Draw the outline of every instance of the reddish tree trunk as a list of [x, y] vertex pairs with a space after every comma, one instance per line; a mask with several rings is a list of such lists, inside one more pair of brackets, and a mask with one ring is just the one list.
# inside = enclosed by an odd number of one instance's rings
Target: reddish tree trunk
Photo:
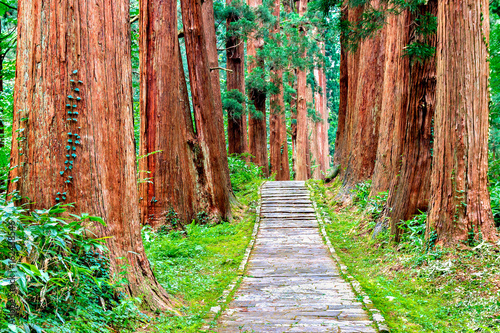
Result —
[[[283, 78], [283, 73], [282, 69], [273, 69], [271, 75], [273, 82], [279, 89], [279, 93], [270, 96], [270, 137], [270, 151], [271, 173], [276, 175], [275, 178], [278, 181], [283, 181], [290, 180], [290, 173], [288, 157], [288, 149], [284, 103]], [[280, 34], [280, 0], [275, 0], [274, 5], [274, 14], [277, 19], [276, 24], [272, 33], [275, 34]]]
[[207, 184], [214, 210], [210, 212], [220, 216], [220, 218], [226, 220], [231, 218], [230, 201], [230, 183], [227, 162], [227, 153], [224, 136], [224, 130], [222, 118], [222, 110], [216, 109], [214, 96], [220, 95], [220, 91], [213, 91], [206, 41], [202, 17], [201, 0], [182, 0], [181, 4], [183, 23], [184, 27], [187, 58], [197, 133], [200, 145], [205, 153], [204, 167], [207, 178]]
[[[401, 154], [402, 158], [401, 166], [394, 175], [387, 203], [388, 213], [391, 223], [391, 232], [395, 237], [396, 241], [400, 240], [401, 230], [399, 226], [401, 221], [409, 220], [420, 211], [427, 212], [430, 195], [430, 188], [432, 137], [432, 122], [435, 106], [436, 70], [435, 56], [422, 63], [414, 61], [409, 65], [408, 98], [406, 113], [406, 129], [404, 134]], [[419, 12], [423, 14], [437, 15], [437, 0], [430, 0], [427, 5], [421, 6]], [[422, 40], [430, 46], [436, 47], [436, 34]], [[409, 36], [415, 36], [413, 24], [407, 32]], [[413, 39], [408, 38], [408, 42], [413, 42]], [[400, 175], [395, 177], [396, 173]]]
[[[213, 0], [204, 0], [202, 3], [202, 14], [204, 31], [209, 65], [212, 88], [215, 93], [213, 94], [215, 110], [222, 115], [223, 111], [221, 96], [220, 75], [219, 70], [217, 46], [217, 38], [215, 28], [215, 24], [213, 4]], [[221, 115], [221, 120], [217, 119], [217, 121], [222, 121], [222, 127], [223, 125], [223, 119]]]
[[383, 81], [381, 110], [380, 115], [380, 126], [376, 156], [376, 160], [372, 180], [371, 196], [374, 196], [389, 189], [391, 181], [396, 177], [401, 165], [401, 155], [403, 139], [406, 126], [407, 98], [408, 88], [409, 57], [403, 55], [409, 42], [409, 29], [411, 22], [410, 14], [406, 10], [398, 15], [390, 16], [386, 27], [385, 60], [385, 67]]
[[[358, 85], [358, 79], [360, 63], [360, 56], [361, 54], [359, 46], [355, 51], [350, 50], [351, 46], [345, 35], [341, 35], [341, 39], [342, 43], [341, 48], [340, 85], [339, 122], [339, 127], [337, 137], [335, 154], [337, 163], [335, 164], [340, 165], [340, 175], [344, 177], [352, 150], [355, 132], [354, 125], [354, 121], [357, 111], [354, 107], [356, 100]], [[346, 7], [341, 15], [352, 24], [356, 24], [363, 12], [363, 6], [350, 8]]]
[[[226, 43], [227, 65], [227, 91], [236, 90], [240, 92], [244, 95], [245, 91], [244, 54], [244, 42], [236, 36], [230, 36]], [[247, 150], [246, 136], [247, 132], [244, 113], [234, 113], [230, 111], [228, 113], [228, 124], [227, 128], [228, 136], [228, 150], [229, 154], [244, 154]], [[237, 21], [239, 17], [230, 16], [227, 20], [227, 31], [230, 32], [232, 23]], [[232, 0], [226, 0], [227, 6], [231, 5]]]
[[[372, 176], [376, 157], [379, 129], [379, 124], [382, 99], [383, 78], [385, 66], [384, 48], [385, 44], [385, 27], [377, 32], [374, 37], [365, 40], [360, 43], [357, 51], [348, 62], [349, 70], [348, 107], [344, 140], [350, 144], [345, 153], [342, 165], [343, 171], [343, 185], [346, 193], [357, 184], [368, 179]], [[371, 4], [375, 7], [379, 7], [379, 0], [372, 0]], [[352, 10], [354, 19], [359, 16], [357, 10]]]
[[[307, 119], [307, 158], [306, 156], [307, 173], [308, 179], [313, 177], [313, 171], [317, 170], [318, 156], [318, 138], [316, 130], [316, 120], [308, 116]], [[306, 105], [310, 106], [314, 105], [314, 95], [313, 90], [311, 86], [307, 86], [306, 91]]]
[[[213, 0], [204, 0], [202, 3], [202, 10], [203, 30], [205, 38], [212, 87], [216, 117], [213, 121], [217, 122], [216, 127], [224, 129], [223, 110], [222, 104], [220, 80], [217, 45], [217, 39], [215, 27], [215, 20], [214, 15]], [[228, 182], [227, 185], [229, 191], [230, 201], [234, 200], [235, 198], [230, 180], [228, 163], [223, 163], [225, 176]], [[223, 150], [227, 152], [225, 139], [219, 141], [221, 151]], [[220, 134], [224, 137], [224, 133]]]
[[[292, 165], [295, 176], [297, 171], [296, 169], [297, 163], [296, 164], [297, 154], [297, 94], [292, 92], [291, 97], [290, 107], [291, 111], [291, 124], [290, 128], [291, 132], [292, 150], [292, 159], [293, 165]], [[296, 91], [297, 89], [296, 84], [296, 80], [294, 83], [294, 90]]]
[[107, 237], [112, 272], [117, 272], [122, 265], [127, 265], [125, 276], [129, 283], [125, 291], [135, 297], [142, 297], [152, 310], [171, 307], [165, 292], [155, 279], [142, 244], [138, 206], [136, 167], [134, 148], [129, 7], [128, 1], [118, 0], [77, 1], [21, 0], [18, 9], [18, 28], [17, 61], [14, 107], [13, 138], [11, 165], [16, 166], [11, 173], [9, 191], [17, 190], [22, 197], [30, 197], [33, 208], [47, 208], [59, 202], [75, 202], [72, 213], [87, 213], [104, 218], [106, 226], [96, 223], [89, 226], [98, 237]]
[[[140, 1], [140, 37], [141, 77], [141, 131], [140, 156], [148, 156], [140, 159], [139, 166], [141, 179], [140, 190], [140, 201], [142, 221], [156, 227], [167, 224], [177, 223], [178, 217], [182, 223], [191, 223], [200, 211], [213, 211], [202, 186], [206, 181], [203, 168], [203, 153], [196, 142], [178, 39], [177, 24], [177, 1]], [[162, 20], [168, 16], [173, 20]]]
[[433, 169], [431, 179], [431, 196], [427, 235], [432, 238], [436, 231], [437, 244], [451, 244], [469, 240], [473, 237], [477, 239], [493, 240], [497, 238], [491, 210], [488, 188], [488, 127], [489, 101], [488, 84], [489, 72], [488, 55], [489, 33], [489, 0], [444, 0], [438, 2], [438, 30], [436, 106], [434, 126]]
[[[317, 179], [324, 179], [324, 178], [329, 167], [329, 163], [328, 159], [329, 151], [328, 138], [327, 134], [328, 130], [328, 112], [326, 106], [326, 82], [323, 68], [316, 68], [314, 74], [317, 82], [320, 89], [320, 91], [315, 92], [314, 96], [316, 113], [320, 119], [315, 124], [315, 132], [316, 138], [313, 140], [317, 141], [317, 162], [316, 160], [317, 168], [314, 172], [313, 177]], [[323, 45], [320, 46], [324, 54], [324, 49]]]
[[[329, 112], [327, 104], [327, 87], [325, 70], [322, 66], [318, 71], [319, 79], [319, 84], [322, 93], [320, 98], [321, 100], [320, 104], [321, 104], [320, 110], [321, 122], [317, 125], [319, 134], [320, 146], [320, 166], [321, 178], [324, 179], [330, 167], [330, 151], [328, 134], [329, 126]], [[321, 48], [324, 57], [326, 52], [324, 43], [321, 43]]]
[[[308, 142], [307, 98], [307, 73], [305, 69], [298, 69], [297, 74], [297, 139], [295, 167], [296, 169], [296, 180], [305, 180], [309, 179], [308, 165], [307, 161], [308, 157], [308, 150], [307, 148]], [[303, 16], [307, 10], [307, 0], [299, 0], [298, 9], [299, 16]], [[301, 34], [305, 34], [303, 27], [298, 28], [301, 30]], [[301, 56], [306, 57], [306, 51], [304, 50]]]
[[[330, 155], [330, 150], [329, 131], [330, 125], [329, 120], [330, 114], [330, 110], [328, 106], [328, 101], [327, 80], [324, 68], [321, 73], [322, 75], [322, 85], [324, 90], [323, 97], [323, 139], [322, 138], [324, 147], [323, 149], [324, 155], [323, 159], [325, 174], [330, 169], [331, 165], [332, 158]], [[325, 47], [322, 52], [326, 53]]]
[[[251, 160], [257, 165], [262, 167], [262, 171], [265, 176], [269, 176], [269, 167], [267, 147], [267, 139], [266, 106], [266, 93], [255, 89], [249, 89], [249, 99], [253, 102], [257, 115], [251, 114], [249, 116], [248, 126], [249, 144], [249, 151], [252, 156]], [[257, 58], [257, 49], [261, 48], [263, 43], [262, 39], [257, 39], [252, 36], [248, 39], [247, 46], [247, 55], [254, 59], [248, 63], [248, 73], [250, 74], [257, 66], [263, 68], [264, 64], [263, 60]], [[248, 0], [248, 5], [253, 8], [256, 8], [262, 4], [262, 0]]]
[[[346, 166], [341, 164], [345, 161], [345, 155], [348, 151], [347, 144], [345, 141], [346, 129], [346, 120], [349, 88], [349, 79], [354, 80], [354, 77], [350, 77], [348, 62], [353, 60], [354, 56], [347, 51], [347, 42], [345, 34], [343, 32], [340, 37], [341, 48], [340, 61], [339, 88], [339, 99], [338, 122], [335, 144], [335, 150], [333, 160], [334, 165], [339, 166], [343, 169]], [[349, 15], [350, 9], [346, 5], [341, 10], [341, 20], [345, 21], [349, 20]]]

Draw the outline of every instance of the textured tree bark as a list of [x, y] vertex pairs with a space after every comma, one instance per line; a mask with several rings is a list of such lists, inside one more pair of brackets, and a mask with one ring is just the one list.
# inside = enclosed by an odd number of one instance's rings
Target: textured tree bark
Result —
[[[374, 168], [378, 143], [379, 125], [382, 97], [383, 78], [385, 66], [385, 27], [373, 37], [360, 42], [357, 52], [348, 60], [349, 72], [348, 106], [344, 141], [350, 144], [344, 156], [344, 162], [342, 162], [344, 194], [348, 194], [346, 199], [350, 198], [349, 190], [359, 183], [368, 179], [372, 176]], [[352, 9], [353, 21], [359, 16], [358, 9]], [[372, 0], [371, 4], [375, 7], [379, 7], [379, 0]]]
[[28, 1], [21, 0], [18, 6], [18, 27], [17, 60], [14, 107], [13, 138], [11, 164], [14, 168], [10, 175], [9, 191], [17, 190], [21, 196], [30, 198], [32, 208], [47, 208], [59, 202], [75, 202], [75, 207], [70, 209], [71, 213], [87, 213], [104, 218], [106, 226], [96, 223], [87, 225], [97, 237], [107, 237], [112, 272], [118, 272], [123, 264], [128, 266], [124, 272], [129, 284], [125, 291], [135, 297], [141, 297], [151, 309], [171, 308], [169, 297], [156, 280], [145, 255], [140, 232], [135, 154], [134, 149], [129, 3], [123, 0], [67, 1], [38, 0]]
[[220, 76], [219, 70], [214, 68], [219, 68], [218, 59], [217, 45], [213, 4], [213, 0], [204, 0], [202, 3], [202, 13], [204, 32], [207, 49], [208, 60], [210, 69], [210, 75], [213, 91], [215, 91], [214, 96], [214, 105], [216, 110], [222, 115], [223, 111], [221, 95]]
[[[346, 130], [346, 118], [348, 106], [349, 79], [353, 80], [355, 78], [350, 78], [348, 62], [354, 60], [354, 55], [350, 54], [347, 49], [347, 41], [345, 35], [342, 33], [340, 37], [341, 48], [340, 63], [339, 86], [339, 100], [338, 123], [335, 144], [335, 150], [333, 160], [333, 164], [337, 166], [340, 165], [345, 168], [345, 165], [341, 165], [345, 160], [345, 155], [347, 151], [347, 143], [345, 142]], [[344, 5], [341, 10], [341, 20], [345, 21], [349, 20], [349, 6]]]
[[[314, 94], [314, 103], [316, 112], [320, 119], [321, 120], [315, 123], [315, 128], [313, 133], [315, 137], [312, 141], [315, 141], [317, 146], [316, 151], [313, 150], [313, 155], [316, 154], [316, 163], [317, 167], [313, 173], [313, 178], [318, 179], [324, 179], [329, 166], [328, 156], [329, 152], [328, 138], [327, 134], [328, 130], [328, 111], [326, 105], [326, 81], [323, 68], [316, 68], [314, 72], [316, 80], [321, 92], [316, 91]], [[324, 55], [324, 46], [320, 44], [320, 46]]]
[[[283, 69], [273, 69], [271, 75], [271, 79], [273, 80], [273, 84], [279, 88], [279, 93], [270, 96], [270, 114], [269, 118], [270, 132], [270, 138], [269, 142], [270, 146], [270, 155], [271, 173], [276, 175], [275, 178], [278, 181], [283, 181], [290, 180], [290, 173], [288, 157], [288, 149], [286, 125], [283, 84]], [[277, 21], [272, 33], [277, 35], [280, 31], [280, 0], [274, 0], [274, 14], [277, 19]]]
[[[269, 176], [269, 167], [267, 145], [266, 107], [266, 93], [254, 89], [249, 89], [249, 98], [253, 103], [257, 112], [259, 113], [258, 118], [250, 113], [248, 122], [249, 150], [252, 156], [251, 161], [261, 168], [265, 177]], [[263, 60], [257, 58], [257, 49], [261, 48], [263, 44], [262, 39], [257, 39], [252, 36], [248, 38], [247, 47], [247, 55], [253, 58], [255, 62], [250, 61], [248, 65], [248, 71], [249, 75], [253, 71], [255, 67], [264, 67]], [[262, 0], [248, 0], [248, 5], [253, 8], [256, 8], [262, 4]]]
[[[214, 10], [213, 5], [213, 0], [203, 0], [202, 6], [203, 31], [205, 38], [206, 46], [210, 71], [210, 75], [213, 93], [215, 110], [217, 115], [215, 119], [217, 128], [224, 128], [223, 110], [221, 94], [220, 77], [218, 60], [217, 41], [215, 26]], [[230, 201], [234, 201], [235, 197], [230, 180], [229, 171], [229, 167], [227, 163], [224, 163], [224, 169], [225, 177], [228, 181], [227, 185], [229, 192]], [[219, 141], [221, 151], [223, 150], [227, 152], [225, 139]], [[224, 133], [219, 134], [224, 137]]]
[[445, 0], [438, 2], [438, 30], [436, 106], [434, 125], [433, 169], [431, 179], [431, 196], [427, 235], [438, 244], [452, 244], [472, 239], [482, 239], [491, 241], [497, 239], [487, 186], [488, 154], [488, 105], [489, 101], [488, 86], [489, 70], [488, 55], [489, 33], [489, 0]]
[[[177, 18], [177, 2], [172, 0], [166, 1], [153, 0], [140, 2], [140, 59], [141, 79], [140, 83], [141, 127], [140, 156], [147, 156], [140, 159], [139, 166], [141, 180], [139, 190], [142, 221], [156, 227], [167, 225], [176, 228], [197, 218], [197, 214], [203, 211], [208, 212], [214, 210], [203, 185], [206, 181], [203, 166], [203, 154], [195, 136], [178, 39]], [[171, 17], [173, 20], [163, 20], [163, 17]]]
[[[308, 165], [307, 160], [308, 149], [307, 148], [308, 142], [307, 98], [307, 74], [305, 69], [298, 69], [297, 74], [297, 139], [295, 167], [296, 169], [296, 180], [305, 180], [309, 179]], [[307, 10], [307, 0], [299, 0], [298, 9], [299, 16], [303, 16]], [[301, 57], [306, 57], [305, 50]], [[304, 28], [300, 27], [302, 34]]]
[[[330, 156], [330, 150], [329, 131], [330, 125], [329, 120], [330, 114], [330, 110], [328, 106], [327, 83], [326, 73], [324, 69], [322, 71], [322, 86], [324, 87], [323, 102], [323, 143], [324, 147], [323, 149], [324, 155], [323, 160], [325, 173], [327, 173], [331, 166], [332, 162], [332, 156]], [[322, 50], [326, 53], [325, 49]]]
[[[432, 138], [432, 123], [435, 107], [436, 69], [436, 61], [435, 56], [422, 63], [416, 62], [409, 63], [408, 104], [406, 112], [406, 129], [403, 136], [401, 169], [396, 172], [400, 175], [393, 179], [386, 207], [391, 207], [388, 214], [391, 224], [391, 234], [395, 235], [395, 240], [399, 242], [401, 234], [400, 222], [408, 220], [420, 211], [427, 212], [430, 195], [430, 189]], [[427, 5], [422, 5], [419, 10], [421, 14], [437, 15], [437, 0], [430, 0]], [[436, 47], [437, 41], [435, 34], [423, 40], [430, 46]], [[408, 42], [412, 42], [415, 35], [415, 25], [410, 25]]]
[[[358, 85], [360, 61], [360, 46], [355, 50], [349, 50], [350, 46], [346, 37], [342, 34], [341, 39], [341, 58], [340, 79], [339, 127], [337, 137], [335, 154], [336, 164], [341, 166], [339, 175], [344, 179], [352, 150], [355, 131], [354, 127], [354, 121], [357, 111], [354, 107], [356, 100]], [[344, 6], [342, 16], [352, 24], [356, 24], [359, 20], [363, 12], [364, 6], [353, 7], [351, 8]]]
[[[236, 36], [230, 36], [226, 42], [227, 68], [227, 91], [236, 90], [240, 91], [243, 95], [245, 94], [244, 51], [244, 41]], [[246, 139], [247, 131], [244, 113], [240, 114], [233, 114], [232, 112], [228, 112], [228, 124], [227, 128], [228, 136], [228, 150], [229, 154], [242, 154], [247, 152], [247, 144]], [[230, 16], [227, 20], [227, 31], [231, 31], [230, 25], [239, 19], [238, 17]], [[230, 6], [233, 0], [226, 0], [226, 5]]]
[[[319, 163], [320, 167], [321, 179], [325, 178], [329, 168], [330, 168], [330, 151], [328, 135], [329, 125], [329, 112], [327, 104], [327, 87], [325, 69], [322, 67], [318, 69], [319, 83], [322, 92], [321, 96], [317, 96], [320, 101], [320, 110], [321, 122], [317, 124], [318, 128], [319, 138], [319, 150], [320, 159]], [[324, 57], [326, 52], [324, 43], [322, 43], [321, 48]]]
[[[321, 121], [315, 122], [311, 119], [309, 120], [310, 126], [310, 130], [309, 139], [311, 147], [312, 165], [313, 169], [312, 170], [311, 177], [314, 179], [321, 179], [321, 142], [320, 135], [321, 137], [322, 111], [322, 101], [321, 94], [317, 91], [315, 91], [312, 97], [316, 115], [321, 117]], [[317, 85], [320, 87], [321, 85], [320, 77], [318, 67], [313, 70], [314, 77]]]
[[[291, 97], [290, 107], [291, 111], [291, 124], [290, 128], [292, 145], [292, 160], [293, 164], [292, 167], [295, 176], [297, 171], [296, 166], [297, 168], [297, 161], [296, 163], [297, 157], [297, 94], [292, 92]], [[297, 90], [296, 80], [294, 83], [294, 91], [298, 91]], [[296, 179], [296, 177], [293, 178]]]
[[385, 67], [383, 77], [382, 99], [380, 115], [380, 126], [375, 165], [372, 180], [371, 197], [389, 190], [391, 181], [396, 177], [401, 165], [401, 153], [404, 134], [406, 127], [407, 97], [408, 87], [409, 57], [404, 56], [404, 51], [409, 43], [409, 29], [411, 22], [409, 13], [405, 11], [400, 14], [390, 16], [386, 25], [385, 60]]
[[203, 26], [201, 4], [200, 0], [182, 0], [181, 2], [188, 66], [197, 133], [200, 145], [205, 153], [204, 168], [207, 178], [207, 185], [210, 193], [213, 210], [210, 214], [217, 215], [223, 220], [231, 219], [229, 176], [227, 162], [227, 155], [222, 118], [222, 110], [217, 109], [214, 102], [214, 95], [219, 95], [220, 91], [213, 91], [205, 34], [205, 30]]
[[[311, 117], [307, 117], [307, 153], [306, 157], [307, 173], [308, 179], [313, 177], [313, 171], [317, 170], [318, 164], [318, 137], [316, 129], [316, 124], [315, 120]], [[314, 106], [314, 95], [313, 90], [311, 86], [307, 86], [306, 91], [306, 106]]]

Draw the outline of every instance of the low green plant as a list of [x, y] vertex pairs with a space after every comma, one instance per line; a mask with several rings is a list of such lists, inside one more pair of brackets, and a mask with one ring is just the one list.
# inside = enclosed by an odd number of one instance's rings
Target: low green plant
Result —
[[258, 188], [262, 182], [261, 178], [256, 178], [259, 174], [256, 167], [252, 166], [248, 167], [242, 160], [232, 162], [232, 176], [242, 180], [246, 177], [252, 180], [236, 190], [236, 200], [233, 206], [233, 221], [214, 225], [195, 223], [189, 224], [182, 230], [173, 230], [166, 232], [158, 232], [147, 226], [143, 228], [143, 237], [145, 249], [157, 278], [167, 292], [180, 301], [176, 310], [182, 313], [182, 316], [175, 316], [163, 315], [156, 319], [152, 325], [161, 332], [199, 332], [201, 327], [205, 322], [205, 318], [212, 307], [220, 305], [218, 301], [223, 292], [227, 287], [238, 275], [238, 268], [243, 258], [247, 245], [250, 240], [256, 216], [255, 207], [258, 201]]
[[231, 183], [234, 192], [236, 193], [247, 190], [252, 186], [252, 182], [263, 178], [262, 169], [253, 163], [244, 160], [250, 156], [247, 154], [240, 155], [234, 154], [229, 156], [228, 157], [228, 161]]
[[[103, 239], [89, 237], [90, 232], [84, 225], [88, 223], [104, 223], [102, 219], [84, 214], [79, 216], [66, 213], [71, 204], [57, 205], [47, 210], [30, 210], [25, 206], [16, 206], [13, 202], [3, 200], [0, 204], [0, 271], [2, 278], [0, 285], [0, 332], [110, 332], [118, 330], [125, 332], [133, 327], [139, 319], [144, 320], [137, 307], [133, 307], [130, 300], [122, 299], [116, 291], [122, 286], [111, 281], [109, 260], [106, 255], [107, 249]], [[17, 310], [12, 314], [7, 306], [14, 304]]]
[[[341, 183], [334, 183], [327, 187], [320, 182], [310, 182], [311, 190], [319, 208], [330, 217], [330, 222], [325, 226], [329, 238], [351, 275], [357, 279], [376, 307], [382, 312], [391, 331], [395, 333], [448, 332], [500, 332], [500, 294], [498, 290], [498, 244], [479, 243], [472, 247], [443, 248], [434, 246], [433, 234], [429, 235], [429, 241], [425, 237], [426, 213], [420, 213], [409, 221], [402, 222], [403, 235], [400, 243], [389, 242], [385, 239], [373, 239], [368, 231], [371, 215], [365, 213], [365, 208], [339, 207], [334, 198], [340, 192]], [[366, 208], [370, 201], [366, 199], [369, 192], [366, 185], [358, 196]]]
[[493, 160], [493, 158], [490, 162], [489, 176], [490, 184], [491, 204], [494, 218], [497, 228], [500, 228], [500, 160]]
[[362, 210], [366, 209], [369, 203], [369, 197], [371, 189], [371, 180], [366, 180], [368, 181], [362, 182], [360, 183], [355, 186], [353, 202]]

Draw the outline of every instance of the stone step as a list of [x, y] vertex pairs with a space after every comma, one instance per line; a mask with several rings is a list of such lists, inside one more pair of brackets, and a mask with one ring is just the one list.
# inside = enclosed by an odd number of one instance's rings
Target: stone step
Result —
[[269, 182], [264, 185], [261, 192], [261, 208], [259, 228], [242, 281], [226, 311], [219, 317], [218, 326], [213, 332], [361, 332], [372, 333], [376, 331], [366, 312], [354, 293], [350, 284], [343, 279], [319, 231], [319, 224], [307, 189], [304, 182], [288, 182]]

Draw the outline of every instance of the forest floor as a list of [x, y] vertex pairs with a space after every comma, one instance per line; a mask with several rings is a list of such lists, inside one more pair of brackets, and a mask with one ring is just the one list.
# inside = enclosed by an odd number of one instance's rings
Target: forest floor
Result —
[[256, 217], [256, 209], [259, 197], [258, 189], [263, 180], [254, 180], [237, 193], [237, 202], [233, 206], [233, 221], [213, 226], [192, 224], [187, 226], [184, 231], [156, 232], [146, 230], [142, 232], [147, 255], [153, 265], [153, 269], [158, 280], [165, 288], [178, 302], [176, 310], [180, 312], [183, 316], [174, 316], [167, 314], [151, 318], [150, 322], [138, 328], [137, 332], [199, 332], [202, 327], [211, 308], [218, 305], [218, 301], [225, 289], [238, 276], [238, 268], [242, 260], [251, 236]]
[[354, 203], [346, 207], [340, 206], [335, 197], [340, 189], [340, 184], [336, 183], [326, 186], [319, 182], [310, 182], [313, 196], [320, 209], [330, 217], [331, 223], [326, 225], [327, 234], [341, 259], [347, 265], [349, 274], [357, 279], [376, 307], [383, 313], [391, 332], [500, 332], [500, 286], [499, 245], [485, 243], [465, 244], [453, 249], [437, 248], [428, 244], [424, 236], [426, 215], [422, 214], [404, 224], [405, 235], [401, 243], [395, 244], [386, 232], [374, 240], [371, 235], [377, 217], [380, 213], [386, 198], [382, 196], [369, 200], [369, 183], [359, 186], [354, 197]]
[[[329, 217], [330, 223], [326, 225], [326, 231], [338, 254], [347, 267], [348, 273], [360, 282], [361, 286], [384, 316], [389, 327], [393, 333], [430, 332], [500, 332], [500, 291], [499, 246], [490, 244], [468, 244], [455, 249], [432, 248], [424, 239], [425, 214], [405, 223], [406, 235], [401, 244], [394, 244], [387, 233], [372, 240], [371, 233], [374, 222], [383, 207], [385, 196], [369, 199], [369, 183], [359, 186], [354, 195], [354, 203], [346, 207], [340, 206], [334, 199], [341, 186], [336, 183], [327, 187], [322, 182], [310, 181], [309, 187], [320, 210]], [[232, 222], [214, 226], [189, 225], [183, 232], [154, 233], [147, 230], [143, 233], [147, 252], [159, 280], [179, 302], [177, 310], [183, 313], [181, 317], [163, 315], [153, 318], [136, 331], [141, 332], [198, 332], [205, 323], [212, 307], [217, 306], [222, 293], [238, 276], [238, 269], [251, 236], [256, 217], [255, 209], [259, 198], [258, 189], [263, 180], [247, 183], [237, 194], [238, 204], [234, 207], [235, 217]], [[211, 327], [215, 327], [216, 322], [212, 320]]]

